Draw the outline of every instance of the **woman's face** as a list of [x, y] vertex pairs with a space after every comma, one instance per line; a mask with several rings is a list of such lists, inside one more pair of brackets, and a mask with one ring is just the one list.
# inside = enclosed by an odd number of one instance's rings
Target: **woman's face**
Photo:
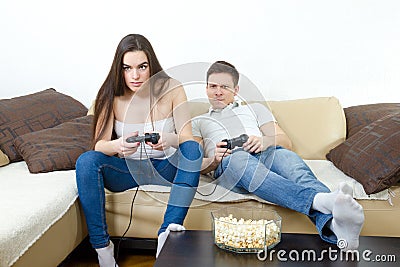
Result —
[[139, 90], [143, 83], [147, 81], [150, 77], [150, 69], [148, 60], [146, 54], [142, 51], [136, 51], [132, 52], [127, 52], [123, 57], [123, 66], [124, 76], [125, 82], [128, 88], [135, 92]]

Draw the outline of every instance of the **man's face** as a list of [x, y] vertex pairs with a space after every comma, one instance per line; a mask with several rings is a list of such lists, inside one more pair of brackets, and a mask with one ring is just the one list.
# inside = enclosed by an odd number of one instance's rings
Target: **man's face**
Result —
[[206, 90], [209, 101], [211, 105], [214, 109], [221, 109], [234, 101], [234, 97], [237, 93], [240, 87], [234, 85], [233, 79], [231, 75], [227, 73], [214, 73], [209, 76], [207, 85]]

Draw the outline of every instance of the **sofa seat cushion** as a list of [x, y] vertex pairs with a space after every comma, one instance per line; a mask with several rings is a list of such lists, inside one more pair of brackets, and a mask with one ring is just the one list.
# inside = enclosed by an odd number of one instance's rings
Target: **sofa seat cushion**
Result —
[[[368, 195], [364, 190], [362, 185], [354, 179], [345, 174], [333, 165], [333, 163], [327, 160], [305, 160], [306, 163], [320, 181], [326, 185], [331, 191], [335, 191], [337, 189], [340, 182], [346, 182], [353, 190], [353, 198], [360, 200], [362, 199], [387, 200], [389, 199], [388, 189], [375, 194]], [[255, 195], [251, 194], [232, 191], [225, 188], [219, 185], [216, 185], [216, 180], [206, 175], [201, 175], [200, 182], [194, 198], [199, 200], [211, 202], [241, 202], [251, 200], [255, 200], [261, 203], [271, 203], [262, 199]], [[145, 185], [140, 186], [140, 190], [148, 192], [151, 196], [152, 192], [166, 193], [170, 193], [170, 187], [157, 185]]]
[[54, 224], [62, 217], [75, 202], [77, 198], [77, 191], [75, 179], [75, 171], [61, 171], [48, 173], [34, 174], [29, 173], [26, 163], [21, 161], [0, 168], [0, 187], [2, 191], [0, 195], [0, 212], [1, 216], [0, 225], [0, 266], [11, 266], [22, 255]]
[[[378, 194], [369, 196], [365, 194], [362, 186], [353, 179], [345, 175], [330, 162], [326, 160], [306, 160], [307, 163], [313, 171], [327, 186], [333, 190], [337, 188], [339, 182], [343, 181], [352, 186], [358, 202], [362, 204], [365, 210], [366, 220], [362, 235], [400, 236], [396, 221], [386, 220], [380, 224], [385, 226], [380, 227], [375, 216], [379, 214], [379, 218], [392, 217], [400, 220], [399, 197], [393, 199], [393, 205], [390, 204], [388, 190], [383, 191]], [[264, 201], [258, 201], [256, 197], [249, 195], [236, 198], [235, 194], [224, 196], [213, 202], [208, 201], [206, 197], [196, 194], [184, 223], [186, 229], [211, 230], [211, 211], [220, 209], [225, 207], [256, 208], [271, 209], [276, 210], [283, 219], [282, 231], [286, 233], [316, 233], [315, 227], [305, 215]], [[133, 224], [127, 233], [126, 237], [157, 238], [157, 231], [161, 224], [169, 196], [169, 187], [158, 188], [147, 185], [139, 190], [133, 208]], [[126, 227], [130, 214], [132, 198], [136, 190], [132, 189], [124, 192], [116, 193], [106, 192], [106, 211], [110, 234], [114, 236], [120, 236], [126, 231]], [[210, 188], [203, 187], [199, 189], [203, 194], [209, 192]], [[201, 176], [202, 184], [210, 178]], [[400, 196], [400, 186], [395, 191]], [[209, 199], [216, 199], [215, 195]]]

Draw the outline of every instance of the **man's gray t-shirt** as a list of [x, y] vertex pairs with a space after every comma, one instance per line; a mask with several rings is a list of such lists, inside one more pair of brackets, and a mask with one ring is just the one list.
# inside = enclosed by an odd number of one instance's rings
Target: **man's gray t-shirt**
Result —
[[257, 103], [246, 105], [239, 105], [236, 101], [222, 109], [214, 110], [210, 108], [209, 112], [194, 118], [192, 120], [193, 135], [202, 138], [204, 142], [205, 157], [213, 157], [216, 144], [224, 139], [231, 139], [239, 136], [242, 134], [262, 136], [260, 129], [261, 126], [272, 121], [276, 121], [272, 113], [264, 105]]

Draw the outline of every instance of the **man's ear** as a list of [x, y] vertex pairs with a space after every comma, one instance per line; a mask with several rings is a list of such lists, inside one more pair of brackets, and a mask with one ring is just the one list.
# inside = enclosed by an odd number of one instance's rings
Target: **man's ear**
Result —
[[236, 96], [238, 94], [239, 90], [239, 85], [237, 85], [234, 89], [234, 95]]

